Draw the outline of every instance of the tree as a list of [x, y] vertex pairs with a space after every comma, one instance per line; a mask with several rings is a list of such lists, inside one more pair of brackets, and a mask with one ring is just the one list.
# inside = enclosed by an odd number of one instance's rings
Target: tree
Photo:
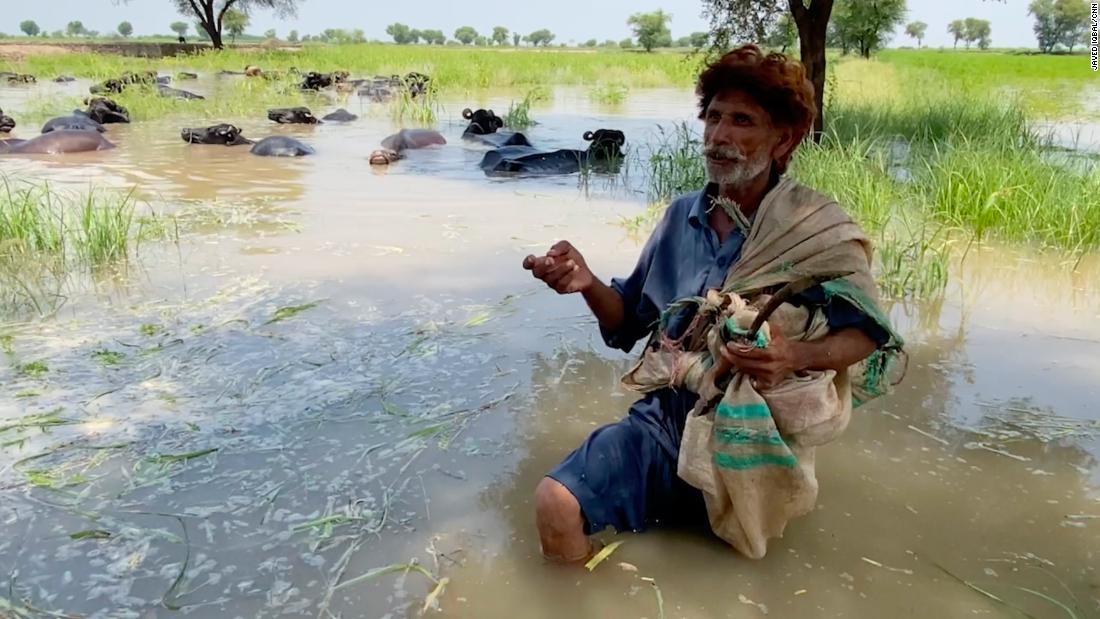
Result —
[[647, 52], [651, 52], [655, 47], [669, 47], [672, 41], [668, 23], [673, 16], [660, 10], [649, 13], [635, 13], [628, 18], [627, 25], [631, 26], [639, 43]]
[[1033, 29], [1039, 44], [1040, 51], [1044, 53], [1051, 53], [1058, 41], [1060, 33], [1055, 17], [1054, 0], [1033, 0], [1029, 6], [1029, 13], [1036, 19]]
[[265, 39], [277, 39], [277, 31], [274, 29], [270, 29], [265, 31], [263, 35]]
[[[674, 41], [673, 46], [677, 48], [684, 48], [691, 47], [691, 40], [689, 36], [684, 36], [679, 38]], [[595, 42], [594, 38], [592, 41]]]
[[991, 26], [989, 21], [975, 18], [966, 18], [964, 21], [963, 37], [968, 50], [972, 42], [978, 42], [981, 49], [987, 49], [990, 43]]
[[201, 40], [210, 41], [210, 37], [207, 31], [205, 30], [200, 22], [196, 22], [194, 25], [194, 28], [197, 34], [197, 37]]
[[801, 60], [813, 85], [818, 109], [815, 121], [815, 137], [821, 134], [823, 119], [823, 99], [826, 71], [826, 36], [835, 0], [728, 0], [704, 0], [704, 12], [709, 18], [711, 26], [711, 42], [715, 50], [729, 49], [734, 39], [762, 41], [768, 27], [783, 13], [789, 12], [795, 21], [799, 36]]
[[513, 33], [512, 36], [513, 41], [513, 45], [514, 47], [518, 47], [520, 46], [521, 38], [522, 38], [520, 34], [518, 33]]
[[705, 32], [693, 32], [690, 36], [692, 47], [701, 49], [707, 45], [709, 38], [709, 34]]
[[1084, 0], [1055, 0], [1056, 22], [1061, 33], [1058, 41], [1072, 53], [1073, 47], [1079, 42], [1085, 45], [1091, 21], [1090, 9]]
[[40, 29], [36, 22], [32, 20], [26, 20], [21, 22], [19, 26], [21, 31], [29, 37], [34, 37], [40, 33]]
[[837, 0], [832, 17], [835, 28], [840, 38], [858, 49], [862, 57], [869, 58], [872, 51], [879, 49], [903, 19], [906, 9], [904, 0]]
[[953, 48], [957, 48], [957, 44], [960, 39], [964, 39], [966, 34], [966, 28], [963, 20], [955, 20], [950, 22], [947, 29], [948, 33], [953, 35], [954, 39]]
[[540, 45], [547, 46], [552, 42], [555, 37], [548, 29], [542, 29], [535, 31], [525, 37], [524, 40], [528, 41], [531, 45], [536, 47]]
[[297, 30], [291, 30], [287, 36], [287, 41], [291, 43], [297, 43], [299, 40], [299, 34]]
[[506, 46], [509, 38], [509, 29], [501, 26], [497, 26], [493, 28], [491, 39], [493, 43], [499, 46]]
[[797, 28], [794, 22], [789, 15], [783, 14], [772, 27], [764, 41], [765, 44], [773, 48], [780, 48], [781, 53], [786, 53], [788, 48], [794, 46], [797, 41]]
[[465, 45], [473, 43], [478, 36], [478, 32], [471, 26], [461, 26], [454, 33], [454, 39]]
[[413, 42], [412, 36], [412, 32], [409, 26], [401, 23], [393, 23], [386, 27], [385, 33], [392, 37], [395, 43], [400, 44], [407, 44]]
[[179, 21], [175, 21], [170, 24], [170, 29], [174, 32], [181, 37], [185, 36], [189, 28], [186, 22]]
[[420, 36], [426, 44], [443, 45], [446, 43], [446, 37], [441, 30], [420, 30]]
[[81, 21], [72, 21], [67, 24], [66, 29], [66, 35], [70, 37], [80, 36], [86, 33], [85, 27], [83, 25]]
[[475, 46], [484, 47], [489, 45], [489, 39], [484, 36], [479, 35], [475, 38], [474, 42]]
[[[171, 0], [181, 14], [198, 20], [198, 29], [205, 31], [214, 48], [219, 49], [223, 47], [222, 32], [227, 29], [235, 37], [242, 33], [248, 24], [248, 14], [257, 9], [264, 8], [274, 10], [279, 17], [291, 16], [295, 14], [298, 0]], [[232, 11], [236, 14], [232, 23], [240, 28], [234, 33], [226, 21]], [[244, 21], [242, 25], [237, 16], [243, 16]]]
[[614, 48], [618, 47], [618, 43], [617, 43], [613, 40], [608, 39], [604, 41], [601, 45], [606, 48]]
[[133, 32], [133, 27], [131, 23], [127, 21], [123, 21], [117, 26], [117, 30], [120, 35], [125, 38], [131, 36]]
[[630, 49], [634, 47], [634, 41], [630, 38], [625, 38], [620, 41], [618, 45], [622, 49]]
[[928, 26], [925, 22], [919, 21], [910, 22], [906, 27], [906, 34], [910, 37], [916, 39], [918, 43], [918, 48], [922, 47], [922, 41], [924, 37]]
[[223, 15], [222, 22], [223, 26], [230, 34], [234, 43], [237, 37], [243, 34], [248, 25], [250, 20], [247, 14], [234, 9], [231, 9]]

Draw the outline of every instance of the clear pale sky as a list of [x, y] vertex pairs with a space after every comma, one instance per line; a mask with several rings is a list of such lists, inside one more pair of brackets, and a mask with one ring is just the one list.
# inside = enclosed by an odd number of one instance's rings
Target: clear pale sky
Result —
[[[385, 26], [398, 21], [420, 29], [441, 29], [450, 37], [457, 27], [469, 24], [482, 33], [488, 32], [498, 24], [523, 33], [546, 27], [556, 34], [555, 43], [574, 41], [580, 43], [590, 38], [619, 40], [632, 34], [624, 21], [634, 12], [662, 9], [673, 15], [671, 26], [674, 38], [707, 29], [700, 0], [574, 0], [525, 1], [507, 0], [414, 0], [402, 2], [374, 2], [359, 0], [302, 0], [297, 17], [281, 21], [268, 11], [255, 11], [249, 31], [257, 34], [274, 27], [281, 37], [294, 28], [302, 34], [319, 32], [327, 28], [363, 29], [367, 37], [387, 40]], [[25, 19], [33, 19], [46, 31], [62, 29], [69, 20], [81, 20], [87, 29], [111, 32], [124, 19], [134, 24], [135, 34], [171, 33], [167, 25], [181, 18], [170, 0], [130, 0], [126, 4], [113, 0], [4, 0], [0, 31], [11, 34], [19, 32], [18, 23]], [[988, 1], [978, 0], [910, 0], [907, 21], [919, 20], [929, 24], [925, 45], [950, 47], [952, 40], [945, 27], [951, 20], [973, 16], [990, 20], [994, 47], [1034, 47], [1031, 18], [1027, 13], [1027, 0]], [[902, 27], [891, 45], [913, 45], [913, 41], [901, 35]]]

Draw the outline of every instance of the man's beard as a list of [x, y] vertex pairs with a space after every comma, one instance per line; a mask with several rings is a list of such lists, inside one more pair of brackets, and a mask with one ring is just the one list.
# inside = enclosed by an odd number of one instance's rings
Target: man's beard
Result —
[[[708, 180], [720, 185], [736, 187], [743, 187], [766, 171], [772, 165], [767, 153], [761, 149], [752, 158], [748, 158], [735, 147], [724, 147], [713, 146], [705, 148], [704, 153], [708, 158], [705, 162]], [[716, 157], [727, 160], [723, 165], [713, 165], [708, 157]]]

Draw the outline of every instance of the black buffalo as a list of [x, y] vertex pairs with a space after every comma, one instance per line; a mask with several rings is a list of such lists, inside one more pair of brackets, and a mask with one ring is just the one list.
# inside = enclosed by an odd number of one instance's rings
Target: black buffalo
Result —
[[315, 117], [309, 109], [305, 107], [293, 107], [291, 108], [277, 108], [268, 110], [267, 115], [270, 120], [282, 124], [321, 124], [321, 121]]
[[507, 146], [487, 152], [479, 165], [487, 175], [544, 175], [567, 174], [579, 172], [582, 168], [599, 172], [614, 172], [618, 170], [623, 160], [622, 147], [625, 143], [625, 136], [622, 131], [602, 129], [593, 132], [586, 132], [583, 137], [591, 143], [586, 150], [562, 149], [551, 151], [542, 150], [527, 146]]
[[196, 144], [219, 145], [232, 146], [253, 144], [253, 141], [243, 137], [241, 130], [235, 126], [224, 122], [216, 125], [200, 128], [185, 128], [181, 130], [181, 138], [186, 142]]

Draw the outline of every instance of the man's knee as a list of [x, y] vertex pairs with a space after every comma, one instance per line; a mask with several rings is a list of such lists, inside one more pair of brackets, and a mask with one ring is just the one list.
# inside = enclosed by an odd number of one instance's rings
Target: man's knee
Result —
[[536, 518], [540, 529], [553, 529], [572, 528], [581, 523], [580, 508], [578, 501], [568, 489], [561, 483], [549, 477], [544, 477], [537, 486], [535, 493]]

